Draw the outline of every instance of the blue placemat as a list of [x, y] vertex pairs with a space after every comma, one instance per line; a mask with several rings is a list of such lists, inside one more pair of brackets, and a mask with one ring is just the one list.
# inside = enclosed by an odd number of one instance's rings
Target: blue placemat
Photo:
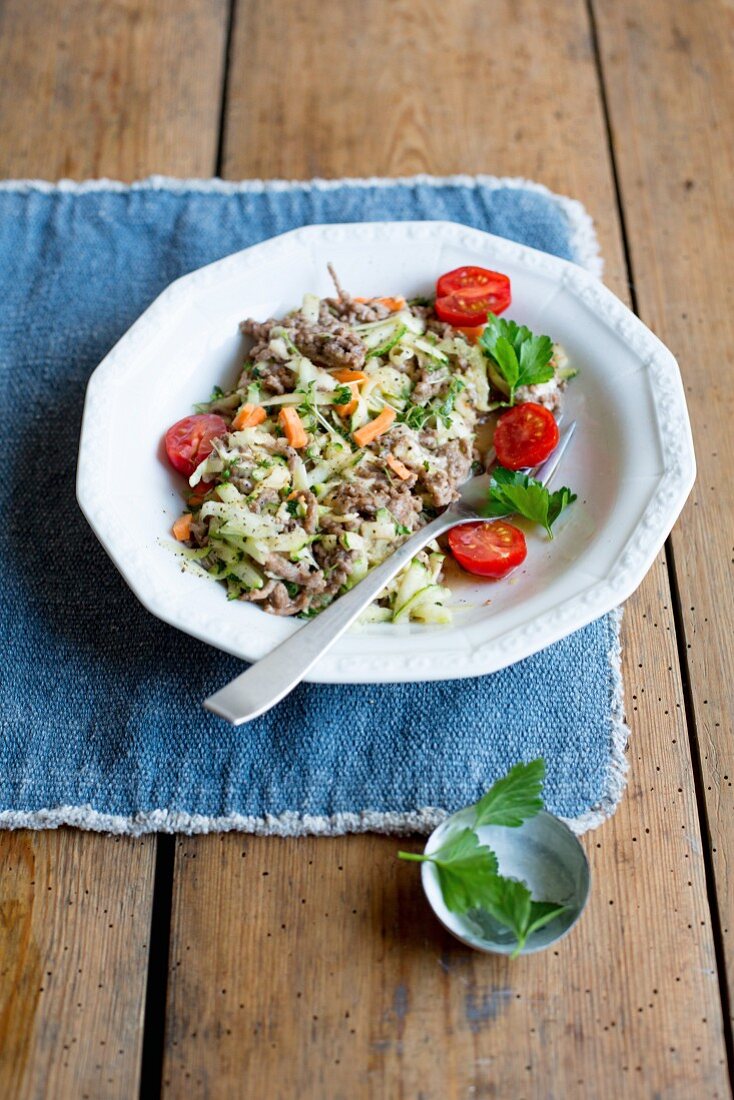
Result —
[[153, 180], [130, 187], [103, 182], [80, 186], [10, 183], [0, 186], [0, 379], [5, 468], [0, 479], [0, 612], [4, 649], [0, 672], [0, 825], [48, 827], [64, 823], [115, 831], [239, 829], [278, 833], [429, 829], [443, 812], [471, 802], [514, 761], [543, 755], [548, 763], [547, 800], [550, 808], [587, 828], [612, 810], [623, 788], [623, 723], [618, 654], [618, 616], [609, 616], [533, 657], [490, 677], [442, 683], [350, 687], [303, 685], [278, 709], [237, 731], [201, 710], [201, 699], [240, 670], [240, 663], [157, 621], [137, 603], [85, 523], [74, 498], [76, 451], [86, 381], [94, 367], [138, 315], [171, 280], [212, 260], [304, 223], [417, 218], [457, 220], [593, 266], [598, 263], [590, 220], [579, 205], [519, 180], [419, 180], [226, 185]]

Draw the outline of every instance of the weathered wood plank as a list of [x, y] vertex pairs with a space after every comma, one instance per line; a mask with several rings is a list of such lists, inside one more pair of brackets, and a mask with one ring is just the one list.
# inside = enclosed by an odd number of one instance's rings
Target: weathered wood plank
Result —
[[672, 537], [695, 725], [702, 767], [731, 999], [734, 993], [734, 878], [730, 858], [734, 836], [734, 688], [734, 538], [734, 498], [729, 487], [734, 461], [734, 391], [729, 382], [729, 349], [734, 339], [734, 269], [731, 246], [734, 235], [734, 145], [734, 10], [722, 0], [673, 5], [654, 0], [642, 5], [624, 0], [616, 4], [596, 4], [603, 69], [609, 89], [609, 109], [616, 139], [619, 175], [630, 238], [631, 259], [640, 314], [672, 347], [681, 364], [693, 426], [699, 473], [692, 497]]
[[[596, 214], [610, 199], [607, 156], [591, 165], [587, 141], [592, 130], [601, 141], [602, 129], [590, 39], [576, 3], [551, 4], [465, 1], [447, 6], [429, 0], [352, 0], [346, 3], [251, 0], [236, 5], [224, 142], [223, 175], [229, 178], [295, 178], [387, 175], [479, 173], [529, 177], [577, 198]], [[626, 278], [614, 223], [600, 217], [598, 227], [606, 265], [606, 281], [619, 290]], [[512, 40], [512, 53], [492, 53], [491, 42]], [[288, 58], [286, 74], [271, 62], [276, 40], [280, 57]], [[584, 104], [576, 96], [575, 78], [582, 74]]]
[[[138, 1090], [156, 844], [154, 838], [137, 841], [62, 830], [56, 832], [0, 834], [0, 1095], [15, 1098], [131, 1098]], [[0, 115], [3, 121], [0, 175], [39, 177], [104, 175], [128, 179], [156, 171], [209, 176], [215, 166], [227, 10], [225, 0], [128, 0], [109, 4], [94, 0], [23, 2], [8, 0], [0, 5]]]
[[158, 171], [173, 175], [211, 175], [216, 161], [227, 17], [227, 0], [40, 0], [6, 0], [0, 7], [0, 109], [3, 120], [3, 140], [0, 146], [0, 175], [36, 178], [109, 176], [128, 180]]
[[[662, 556], [626, 612], [624, 671], [632, 729], [630, 786], [616, 818], [586, 840], [596, 879], [593, 898], [582, 924], [557, 950], [513, 964], [469, 953], [444, 935], [423, 902], [416, 877], [394, 859], [396, 841], [378, 837], [285, 841], [227, 836], [180, 840], [177, 852], [164, 1092], [169, 1096], [294, 1096], [305, 1098], [511, 1096], [637, 1096], [728, 1096], [720, 1006], [667, 570]], [[624, 295], [626, 281], [605, 131], [586, 9], [581, 0], [477, 3], [344, 3], [283, 0], [278, 4], [242, 3], [237, 7], [224, 169], [229, 176], [375, 174], [480, 171], [531, 176], [584, 200], [599, 223], [610, 285]], [[288, 66], [275, 72], [271, 49], [275, 40]]]
[[155, 840], [103, 837], [64, 829], [46, 833], [23, 831], [0, 835], [0, 1095], [16, 1098], [132, 1097], [138, 1088]]

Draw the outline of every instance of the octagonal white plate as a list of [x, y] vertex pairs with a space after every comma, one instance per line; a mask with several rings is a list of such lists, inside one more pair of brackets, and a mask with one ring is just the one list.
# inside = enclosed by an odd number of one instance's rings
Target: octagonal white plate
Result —
[[209, 394], [213, 384], [231, 385], [244, 355], [237, 324], [244, 316], [279, 316], [300, 303], [303, 292], [330, 293], [326, 262], [333, 261], [344, 285], [356, 294], [402, 294], [409, 297], [432, 292], [438, 274], [464, 264], [478, 264], [510, 274], [514, 301], [507, 315], [562, 342], [579, 374], [568, 389], [565, 409], [579, 427], [557, 482], [572, 486], [579, 498], [556, 525], [554, 541], [528, 528], [529, 553], [522, 570], [504, 582], [481, 582], [452, 570], [454, 621], [450, 627], [372, 625], [354, 628], [318, 665], [310, 678], [320, 682], [376, 682], [455, 678], [491, 672], [531, 654], [617, 606], [638, 587], [678, 515], [695, 479], [695, 463], [685, 397], [676, 361], [662, 343], [596, 278], [573, 264], [480, 231], [444, 221], [307, 226], [243, 251], [177, 280], [151, 305], [94, 372], [88, 387], [82, 428], [77, 485], [78, 500], [91, 526], [136, 595], [153, 614], [196, 637], [244, 659], [258, 659], [301, 625], [296, 621], [270, 616], [250, 604], [227, 601], [221, 586], [182, 568], [169, 529], [181, 510], [180, 481], [163, 460], [161, 440], [166, 428]]

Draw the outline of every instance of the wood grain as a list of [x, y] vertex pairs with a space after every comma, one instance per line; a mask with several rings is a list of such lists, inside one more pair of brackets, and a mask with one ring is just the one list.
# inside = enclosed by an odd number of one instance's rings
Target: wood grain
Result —
[[[225, 836], [180, 840], [177, 851], [164, 1092], [169, 1097], [301, 1097], [312, 1100], [364, 1097], [448, 1098], [469, 1096], [556, 1097], [728, 1097], [721, 1012], [667, 568], [662, 555], [626, 611], [624, 671], [632, 735], [629, 791], [614, 820], [585, 840], [594, 872], [593, 902], [580, 925], [556, 950], [513, 964], [472, 954], [444, 936], [423, 902], [415, 874], [395, 861], [395, 840], [373, 837], [286, 841]], [[610, 285], [624, 296], [626, 280], [603, 115], [586, 8], [579, 0], [440, 4], [438, 0], [320, 4], [283, 0], [276, 4], [241, 2], [237, 8], [226, 129], [225, 173], [237, 176], [483, 171], [531, 176], [584, 200], [599, 224]], [[271, 60], [274, 40], [289, 66], [277, 71]]]
[[[156, 841], [113, 838], [64, 830], [0, 834], [0, 1095], [18, 1100], [30, 1098], [127, 1100], [138, 1093]], [[227, 12], [225, 0], [114, 0], [41, 0], [31, 3], [6, 0], [0, 4], [0, 115], [3, 121], [0, 175], [50, 178], [95, 175], [128, 179], [155, 172], [209, 176], [215, 168]]]
[[730, 991], [734, 998], [734, 878], [730, 857], [734, 836], [734, 644], [734, 497], [729, 486], [734, 463], [734, 391], [730, 383], [730, 349], [734, 341], [734, 195], [731, 184], [734, 173], [734, 10], [729, 3], [706, 0], [669, 7], [660, 0], [641, 5], [625, 0], [614, 5], [598, 4], [601, 55], [609, 90], [609, 108], [617, 140], [620, 181], [630, 239], [631, 257], [640, 314], [669, 344], [681, 363], [693, 428], [699, 471], [692, 497], [672, 537], [695, 725], [701, 759]]
[[[467, 0], [444, 6], [433, 0], [330, 0], [320, 4], [290, 0], [247, 0], [236, 5], [224, 138], [223, 173], [227, 178], [274, 177], [295, 178], [386, 175], [480, 173], [530, 177], [576, 197], [594, 214], [610, 200], [608, 155], [600, 144], [598, 163], [591, 163], [587, 139], [591, 130], [602, 141], [603, 127], [587, 21], [578, 2], [546, 4]], [[599, 229], [608, 282], [618, 289], [626, 280], [614, 224], [600, 220]], [[287, 77], [272, 62], [273, 43], [277, 41], [280, 55], [288, 58]], [[489, 46], [499, 36], [512, 43], [511, 53], [494, 53]], [[583, 91], [575, 83], [581, 74]]]
[[3, 140], [0, 144], [0, 175], [39, 178], [107, 176], [127, 180], [157, 172], [173, 175], [210, 175], [215, 169], [227, 19], [227, 0], [33, 0], [5, 0], [0, 6], [0, 113], [3, 119]]
[[45, 833], [4, 833], [0, 841], [0, 1095], [14, 1098], [130, 1098], [138, 1089], [154, 855], [154, 841], [95, 836], [64, 829]]

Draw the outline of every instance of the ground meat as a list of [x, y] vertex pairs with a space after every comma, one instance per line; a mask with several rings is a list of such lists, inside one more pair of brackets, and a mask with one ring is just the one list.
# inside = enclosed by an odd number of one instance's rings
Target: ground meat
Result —
[[321, 519], [321, 527], [323, 532], [329, 534], [339, 534], [346, 531], [357, 532], [361, 521], [358, 515], [330, 514], [326, 513]]
[[269, 343], [271, 336], [272, 329], [277, 326], [282, 327], [283, 322], [273, 318], [270, 318], [263, 322], [259, 322], [251, 318], [240, 321], [240, 330], [243, 334], [252, 338], [253, 342], [253, 347], [250, 354], [250, 358], [255, 359], [257, 353], [266, 347]]
[[462, 335], [459, 331], [449, 324], [438, 319], [435, 314], [433, 305], [413, 305], [410, 308], [412, 314], [424, 321], [427, 331], [434, 333], [443, 339], [449, 339]]
[[335, 316], [349, 324], [365, 324], [385, 319], [391, 315], [390, 309], [376, 300], [360, 302], [347, 296], [343, 299], [326, 299], [328, 306]]
[[239, 598], [246, 602], [258, 602], [267, 600], [276, 587], [280, 583], [270, 577], [265, 583], [261, 589], [253, 589], [243, 593]]
[[295, 382], [294, 374], [286, 364], [264, 359], [259, 362], [254, 369], [251, 364], [247, 363], [238, 382], [238, 389], [243, 390], [253, 381], [257, 381], [263, 389], [274, 395], [280, 395], [293, 390]]
[[[293, 374], [285, 364], [275, 360], [270, 345], [273, 328], [283, 329], [302, 355], [325, 368], [338, 367], [360, 369], [364, 363], [367, 349], [360, 338], [343, 319], [333, 313], [322, 300], [317, 321], [308, 321], [301, 312], [294, 312], [283, 320], [269, 319], [263, 322], [247, 319], [240, 323], [241, 333], [252, 338], [253, 342], [248, 358], [257, 364], [257, 377], [263, 386], [278, 394], [291, 390], [293, 386]], [[242, 381], [248, 382], [253, 376], [252, 368], [246, 366]]]
[[306, 515], [301, 521], [303, 528], [309, 535], [315, 533], [318, 523], [318, 500], [310, 490], [300, 490], [294, 499], [305, 502], [306, 506]]
[[451, 339], [461, 335], [454, 327], [446, 323], [431, 315], [426, 320], [426, 330], [434, 333], [442, 339]]
[[292, 472], [292, 464], [297, 455], [297, 451], [288, 443], [287, 439], [281, 437], [274, 440], [269, 446], [270, 451], [275, 454], [285, 457], [289, 467]]
[[317, 542], [314, 546], [314, 553], [321, 568], [307, 573], [303, 565], [289, 562], [278, 555], [270, 555], [265, 565], [266, 569], [277, 573], [291, 583], [303, 585], [300, 592], [292, 597], [283, 581], [271, 579], [258, 594], [250, 594], [245, 598], [261, 601], [264, 609], [277, 615], [294, 615], [310, 609], [322, 609], [338, 594], [350, 577], [354, 565], [355, 553], [338, 547], [329, 550]]
[[433, 433], [424, 434], [430, 438], [422, 441], [427, 448], [431, 447], [434, 461], [430, 463], [430, 468], [424, 471], [421, 478], [422, 485], [430, 497], [431, 504], [437, 508], [448, 506], [459, 494], [458, 487], [469, 477], [474, 459], [473, 446], [471, 440], [464, 438], [454, 439], [442, 445], [438, 445], [430, 437]]
[[423, 406], [442, 392], [450, 383], [451, 379], [449, 374], [443, 370], [430, 371], [423, 369], [417, 376], [415, 387], [412, 392], [410, 398], [411, 403]]
[[272, 553], [267, 556], [263, 567], [267, 573], [287, 582], [301, 585], [310, 591], [319, 592], [324, 590], [325, 584], [322, 572], [318, 570], [314, 570], [309, 562], [305, 561], [299, 562], [292, 562], [278, 553]]
[[254, 483], [249, 477], [235, 473], [235, 474], [230, 477], [229, 482], [233, 485], [242, 493], [246, 496], [250, 494], [254, 487]]
[[378, 509], [387, 508], [398, 522], [414, 531], [420, 524], [420, 514], [422, 510], [422, 500], [411, 493], [410, 488], [403, 482], [390, 482], [382, 468], [370, 466], [364, 472], [370, 479], [361, 478], [339, 485], [329, 494], [324, 503], [338, 512], [357, 512], [363, 519], [374, 520]]
[[300, 614], [309, 607], [309, 597], [307, 592], [302, 591], [294, 597], [290, 596], [286, 587], [282, 582], [277, 582], [262, 606], [265, 610], [273, 614], [285, 616]]
[[555, 376], [549, 382], [520, 387], [516, 391], [516, 401], [520, 403], [525, 402], [535, 402], [554, 412], [559, 411], [562, 403], [562, 395], [566, 385], [565, 381], [559, 381]]
[[300, 314], [295, 315], [293, 327], [289, 330], [292, 340], [300, 352], [314, 362], [327, 368], [340, 367], [359, 369], [364, 365], [367, 349], [360, 337], [344, 322], [336, 318], [322, 307], [318, 322], [309, 322]]
[[339, 546], [329, 549], [321, 543], [315, 543], [314, 548], [314, 555], [323, 570], [325, 579], [324, 595], [333, 596], [337, 594], [351, 575], [357, 555], [354, 551], [347, 550]]
[[248, 503], [249, 509], [253, 512], [259, 514], [271, 504], [280, 503], [280, 497], [278, 491], [274, 489], [269, 488], [262, 491], [262, 493]]
[[358, 301], [344, 290], [332, 265], [328, 264], [327, 266], [337, 291], [338, 297], [325, 299], [326, 305], [333, 315], [350, 324], [359, 323], [369, 323], [385, 319], [390, 316], [391, 310], [377, 299], [370, 299], [366, 301]]
[[208, 526], [206, 522], [198, 519], [192, 522], [190, 530], [190, 536], [188, 542], [194, 547], [200, 547], [206, 544], [208, 540]]

